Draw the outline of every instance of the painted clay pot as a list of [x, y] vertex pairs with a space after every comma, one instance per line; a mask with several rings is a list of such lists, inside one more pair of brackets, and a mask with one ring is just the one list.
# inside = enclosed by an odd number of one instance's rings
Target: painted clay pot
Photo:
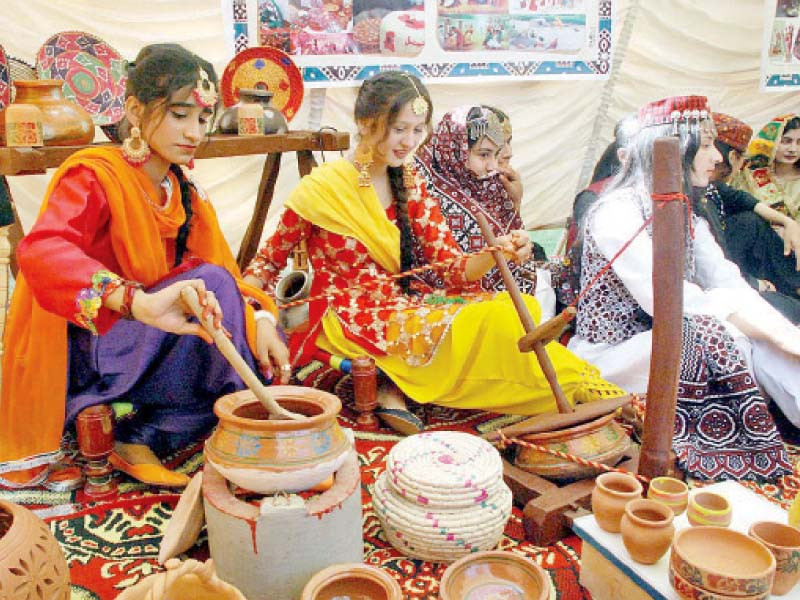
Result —
[[678, 530], [673, 540], [670, 557], [670, 563], [675, 572], [692, 585], [715, 594], [750, 598], [768, 595], [772, 587], [776, 566], [775, 558], [768, 548], [759, 541], [742, 533], [730, 529], [712, 526], [697, 526]]
[[[521, 439], [528, 442], [577, 456], [595, 462], [614, 465], [630, 447], [630, 439], [620, 425], [615, 421], [613, 413], [585, 423], [559, 431], [525, 435]], [[567, 481], [591, 477], [600, 472], [598, 468], [581, 464], [530, 448], [520, 447], [515, 458], [515, 464], [520, 468], [554, 481]]]
[[705, 526], [728, 527], [730, 524], [732, 516], [732, 507], [726, 497], [718, 493], [702, 490], [698, 490], [691, 495], [688, 502], [687, 513], [687, 517], [691, 526]]
[[[57, 80], [15, 80], [14, 85], [16, 91], [15, 102], [33, 105], [40, 109], [42, 116], [42, 138], [45, 146], [83, 145], [91, 143], [94, 139], [95, 127], [91, 117], [82, 107], [63, 96], [62, 89], [64, 82]], [[5, 111], [0, 111], [0, 124], [5, 125]]]
[[597, 476], [591, 498], [592, 511], [599, 526], [606, 531], [613, 533], [619, 533], [621, 520], [624, 513], [626, 504], [630, 501], [641, 498], [642, 490], [642, 485], [633, 475], [617, 472], [608, 472]]
[[270, 419], [267, 411], [248, 389], [221, 397], [215, 404], [214, 411], [220, 420], [218, 426], [205, 445], [205, 458], [228, 480], [243, 488], [262, 494], [269, 494], [281, 491], [292, 493], [306, 490], [324, 481], [340, 467], [353, 443], [351, 431], [349, 436], [338, 424], [337, 418], [342, 404], [336, 396], [319, 390], [297, 386], [271, 386], [270, 390], [279, 404], [290, 411], [306, 415], [306, 420], [286, 420]]
[[[239, 96], [239, 102], [227, 108], [222, 114], [217, 125], [217, 130], [221, 133], [245, 135], [284, 133], [287, 129], [287, 123], [283, 113], [271, 105], [273, 93], [268, 90], [239, 88], [238, 92]], [[247, 125], [240, 120], [250, 107], [258, 109], [252, 125]]]
[[451, 564], [444, 572], [439, 587], [439, 600], [487, 600], [493, 598], [501, 598], [505, 600], [546, 600], [551, 597], [552, 585], [550, 578], [546, 571], [530, 559], [504, 551], [485, 551], [468, 555]]
[[56, 540], [45, 523], [29, 510], [16, 504], [0, 500], [0, 597], [4, 600], [21, 600], [36, 599], [69, 600], [71, 592], [69, 572], [66, 561]]
[[671, 508], [654, 500], [646, 499], [636, 499], [627, 503], [621, 521], [621, 531], [623, 542], [631, 557], [637, 562], [644, 564], [654, 564], [663, 556], [670, 547], [675, 530], [673, 522], [674, 515]]
[[355, 600], [403, 600], [402, 588], [395, 579], [377, 567], [361, 564], [339, 564], [330, 566], [315, 574], [305, 586], [302, 593], [301, 600], [337, 600], [341, 598], [349, 598]]
[[647, 493], [647, 498], [657, 501], [671, 508], [675, 516], [682, 514], [687, 509], [689, 492], [686, 483], [678, 479], [664, 476], [655, 478], [650, 481]]
[[773, 595], [783, 595], [789, 593], [795, 586], [800, 578], [800, 530], [785, 524], [775, 522], [761, 521], [752, 524], [749, 530], [749, 535], [763, 543], [774, 555], [776, 560], [776, 572], [772, 590]]
[[686, 600], [765, 600], [770, 597], [769, 592], [746, 596], [734, 596], [717, 593], [713, 593], [691, 583], [676, 572], [673, 565], [670, 562], [669, 569], [669, 581], [673, 588], [681, 599]]

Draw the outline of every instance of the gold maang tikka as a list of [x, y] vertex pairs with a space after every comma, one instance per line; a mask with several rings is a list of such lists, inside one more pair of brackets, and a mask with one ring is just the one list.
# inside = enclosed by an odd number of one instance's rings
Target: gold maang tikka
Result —
[[407, 78], [414, 88], [417, 95], [412, 101], [411, 108], [414, 113], [419, 116], [426, 114], [429, 108], [428, 102], [422, 94], [413, 78], [403, 71], [402, 75]]
[[205, 69], [199, 68], [199, 77], [193, 92], [194, 99], [198, 105], [204, 108], [210, 108], [216, 105], [218, 98], [218, 94], [213, 82], [210, 79]]

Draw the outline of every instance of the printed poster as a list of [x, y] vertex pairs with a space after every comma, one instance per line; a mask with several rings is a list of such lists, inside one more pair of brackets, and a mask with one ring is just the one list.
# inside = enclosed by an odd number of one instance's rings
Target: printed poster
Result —
[[382, 68], [406, 68], [428, 81], [471, 77], [543, 79], [605, 77], [610, 69], [611, 52], [612, 0], [221, 0], [229, 15], [229, 41], [233, 51], [259, 45], [275, 46], [288, 53], [301, 69], [307, 86], [351, 85], [369, 77]]
[[800, 0], [765, 0], [765, 23], [764, 40], [762, 48], [762, 68], [761, 87], [762, 91], [789, 91], [800, 87]]

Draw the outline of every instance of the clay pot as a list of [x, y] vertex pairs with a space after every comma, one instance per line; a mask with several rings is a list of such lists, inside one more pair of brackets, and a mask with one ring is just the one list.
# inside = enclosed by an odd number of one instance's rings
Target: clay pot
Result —
[[[630, 446], [630, 439], [620, 425], [615, 421], [613, 413], [586, 423], [558, 431], [521, 436], [523, 440], [541, 446], [545, 446], [595, 462], [612, 465], [616, 463]], [[596, 476], [600, 469], [560, 458], [556, 456], [530, 448], [520, 447], [515, 458], [515, 464], [520, 468], [555, 481], [567, 481]]]
[[613, 533], [619, 533], [621, 520], [628, 502], [640, 498], [642, 493], [642, 484], [633, 476], [628, 474], [616, 472], [607, 472], [596, 477], [595, 486], [592, 493], [592, 510], [599, 526], [606, 531]]
[[756, 597], [769, 594], [773, 582], [776, 565], [775, 558], [766, 546], [757, 540], [742, 533], [725, 528], [710, 526], [697, 526], [679, 530], [674, 536], [670, 557], [670, 563], [675, 572], [692, 585], [715, 594], [745, 597]]
[[631, 557], [637, 562], [644, 564], [653, 564], [661, 558], [669, 548], [675, 531], [673, 521], [674, 515], [671, 508], [654, 500], [646, 499], [639, 499], [628, 502], [621, 520], [621, 531], [623, 542]]
[[29, 510], [16, 504], [0, 500], [0, 597], [4, 600], [19, 600], [38, 599], [69, 600], [71, 592], [69, 572], [66, 561], [56, 540], [45, 523]]
[[376, 567], [362, 564], [340, 564], [330, 566], [315, 574], [309, 581], [303, 589], [301, 600], [337, 600], [341, 598], [348, 598], [354, 600], [403, 600], [402, 590], [398, 582], [388, 574]]
[[[45, 146], [65, 146], [90, 144], [94, 139], [95, 127], [91, 117], [82, 107], [64, 97], [62, 91], [63, 82], [59, 80], [15, 80], [14, 85], [16, 91], [15, 102], [33, 105], [39, 108], [42, 114], [42, 135]], [[0, 125], [3, 129], [2, 136], [4, 141], [5, 111], [0, 111]]]
[[734, 596], [717, 593], [713, 593], [693, 584], [688, 581], [675, 571], [674, 567], [670, 562], [669, 569], [669, 581], [673, 588], [683, 600], [765, 600], [770, 597], [770, 592], [745, 596]]
[[[217, 128], [220, 133], [246, 135], [284, 133], [287, 129], [287, 121], [282, 113], [271, 105], [273, 93], [267, 90], [242, 88], [238, 90], [239, 96], [239, 102], [227, 108], [220, 117]], [[256, 114], [257, 125], [254, 131], [250, 125], [240, 122], [240, 108], [245, 105], [255, 105], [261, 107], [261, 112]]]
[[729, 527], [732, 516], [732, 507], [726, 497], [711, 491], [700, 490], [693, 493], [689, 498], [687, 512], [687, 517], [691, 526], [704, 526]]
[[682, 514], [687, 509], [689, 491], [685, 482], [675, 478], [663, 476], [651, 479], [647, 493], [647, 498], [657, 501], [671, 508], [675, 516]]
[[444, 572], [439, 587], [439, 600], [479, 600], [493, 598], [500, 598], [512, 600], [546, 600], [551, 597], [552, 587], [550, 577], [545, 570], [528, 558], [502, 551], [485, 551], [468, 555], [451, 564]]
[[792, 590], [800, 578], [800, 530], [790, 526], [776, 522], [760, 521], [752, 524], [749, 530], [749, 535], [760, 541], [772, 552], [776, 560], [776, 572], [772, 590], [773, 595], [783, 595]]
[[309, 417], [301, 420], [271, 420], [267, 411], [248, 389], [221, 397], [215, 404], [214, 411], [219, 419], [219, 425], [205, 445], [205, 457], [225, 478], [239, 486], [264, 495], [279, 491], [292, 492], [304, 491], [322, 482], [340, 467], [353, 443], [351, 431], [349, 437], [338, 423], [337, 418], [342, 404], [336, 396], [319, 390], [297, 386], [271, 386], [270, 391], [282, 407]]

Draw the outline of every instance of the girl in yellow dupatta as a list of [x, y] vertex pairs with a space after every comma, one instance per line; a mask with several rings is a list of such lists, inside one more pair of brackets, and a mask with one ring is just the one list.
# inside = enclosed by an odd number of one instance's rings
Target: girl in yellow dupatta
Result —
[[[47, 476], [47, 466], [58, 459], [62, 429], [88, 406], [122, 400], [133, 403], [136, 414], [118, 423], [112, 465], [139, 479], [157, 485], [184, 486], [189, 478], [164, 468], [153, 451], [166, 452], [197, 438], [214, 426], [213, 403], [220, 395], [244, 388], [243, 383], [213, 346], [209, 335], [195, 322], [189, 321], [179, 293], [187, 285], [196, 288], [206, 312], [229, 331], [235, 346], [250, 365], [273, 369], [288, 381], [288, 353], [275, 328], [270, 297], [244, 283], [207, 198], [185, 176], [180, 166], [191, 162], [216, 103], [216, 77], [210, 64], [179, 46], [163, 44], [143, 48], [128, 75], [126, 109], [131, 135], [120, 150], [112, 147], [91, 148], [70, 156], [52, 178], [37, 222], [18, 248], [20, 268], [6, 330], [0, 410], [0, 481], [17, 486], [38, 483]], [[257, 315], [243, 296], [265, 309]]]
[[[278, 229], [262, 248], [246, 272], [246, 281], [271, 289], [293, 247], [304, 239], [314, 272], [311, 296], [327, 298], [311, 303], [309, 328], [290, 337], [290, 353], [295, 364], [304, 364], [316, 348], [347, 357], [369, 354], [388, 378], [380, 387], [378, 416], [401, 433], [417, 433], [424, 425], [406, 408], [405, 395], [418, 402], [517, 414], [534, 414], [556, 409], [554, 399], [534, 355], [519, 353], [516, 343], [524, 332], [508, 295], [480, 292], [479, 279], [495, 264], [490, 254], [464, 255], [453, 238], [435, 200], [428, 195], [424, 181], [410, 166], [416, 149], [430, 132], [431, 104], [427, 91], [417, 78], [402, 72], [383, 72], [363, 83], [356, 102], [355, 117], [361, 138], [353, 160], [343, 159], [320, 166], [303, 179], [287, 201]], [[575, 403], [624, 393], [601, 379], [597, 370], [556, 343], [547, 347], [568, 399]], [[447, 291], [432, 289], [409, 277], [398, 282], [390, 276], [413, 267], [416, 259], [428, 263], [450, 261], [437, 271]], [[514, 232], [497, 238], [507, 256], [518, 262], [529, 258], [532, 246], [524, 232]], [[536, 320], [541, 315], [535, 298], [526, 295], [527, 305]]]

